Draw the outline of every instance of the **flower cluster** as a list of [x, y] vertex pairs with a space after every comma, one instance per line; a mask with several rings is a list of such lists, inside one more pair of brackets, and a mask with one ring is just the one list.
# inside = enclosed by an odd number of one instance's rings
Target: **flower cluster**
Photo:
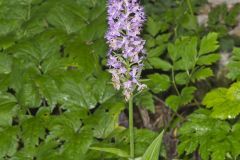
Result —
[[143, 60], [146, 54], [144, 49], [145, 41], [140, 37], [140, 33], [142, 29], [142, 26], [145, 20], [144, 9], [139, 4], [138, 0], [108, 0], [108, 21], [109, 29], [105, 36], [108, 44], [110, 48], [108, 55], [108, 62], [109, 70], [112, 75], [112, 80], [115, 88], [119, 90], [119, 89], [123, 89], [123, 93], [127, 102], [132, 95], [135, 89], [140, 91], [147, 86], [140, 83], [140, 76], [143, 66]]

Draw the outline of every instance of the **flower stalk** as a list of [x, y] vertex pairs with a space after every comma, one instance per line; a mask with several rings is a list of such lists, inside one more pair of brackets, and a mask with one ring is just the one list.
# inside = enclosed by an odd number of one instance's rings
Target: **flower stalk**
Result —
[[134, 129], [133, 125], [134, 127], [133, 120], [133, 97], [134, 96], [130, 97], [129, 102], [129, 128], [130, 144], [130, 158], [133, 159], [134, 159], [135, 155], [135, 151], [134, 140]]
[[122, 90], [124, 96], [129, 105], [129, 126], [130, 148], [130, 158], [133, 160], [135, 156], [134, 145], [134, 134], [133, 111], [133, 98], [134, 92], [141, 92], [147, 86], [144, 84], [142, 84], [140, 78], [143, 67], [143, 61], [146, 57], [146, 53], [144, 49], [145, 41], [140, 36], [143, 24], [146, 20], [143, 7], [139, 5], [139, 0], [108, 0], [108, 23], [109, 27], [105, 37], [109, 46], [108, 59], [107, 66], [110, 68], [109, 71], [112, 75], [112, 81], [114, 88], [118, 90]]

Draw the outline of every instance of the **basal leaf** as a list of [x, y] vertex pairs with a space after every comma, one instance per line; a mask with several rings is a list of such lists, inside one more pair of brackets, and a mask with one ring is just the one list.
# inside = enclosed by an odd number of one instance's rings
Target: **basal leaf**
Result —
[[90, 149], [98, 151], [105, 152], [117, 155], [118, 157], [122, 157], [127, 158], [129, 157], [129, 154], [126, 152], [120, 149], [115, 148], [111, 148], [99, 147], [90, 147]]
[[142, 160], [158, 160], [159, 158], [160, 149], [162, 142], [163, 135], [164, 131], [162, 131], [160, 135], [153, 141], [144, 154], [142, 158]]

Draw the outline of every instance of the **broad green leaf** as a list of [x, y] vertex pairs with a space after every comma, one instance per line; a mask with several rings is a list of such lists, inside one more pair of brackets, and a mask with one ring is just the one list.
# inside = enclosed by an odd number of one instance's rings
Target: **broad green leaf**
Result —
[[91, 130], [86, 128], [82, 128], [79, 133], [74, 133], [70, 134], [66, 140], [66, 142], [62, 149], [63, 150], [62, 155], [70, 160], [75, 160], [77, 156], [78, 157], [84, 158], [84, 157], [90, 146], [92, 142], [93, 138]]
[[75, 105], [90, 109], [94, 108], [97, 103], [97, 101], [92, 90], [92, 86], [87, 79], [81, 77], [86, 75], [83, 75], [78, 72], [72, 71], [74, 72], [70, 72], [63, 77], [60, 78], [62, 78], [60, 86], [60, 90], [64, 96], [61, 102], [67, 106]]
[[41, 102], [41, 97], [38, 89], [35, 83], [33, 82], [29, 82], [25, 84], [21, 87], [21, 88], [18, 94], [17, 93], [17, 98], [20, 105], [24, 107], [28, 107], [33, 108], [40, 106]]
[[129, 157], [129, 154], [126, 152], [120, 149], [115, 148], [111, 148], [99, 147], [90, 147], [90, 149], [98, 151], [105, 152], [117, 155], [117, 156], [127, 158]]
[[0, 128], [3, 127], [7, 126], [11, 126], [12, 124], [13, 117], [16, 116], [17, 112], [17, 101], [15, 97], [13, 95], [0, 93]]
[[32, 117], [22, 122], [21, 126], [22, 128], [22, 137], [24, 145], [27, 148], [32, 148], [40, 144], [39, 138], [40, 139], [44, 139], [45, 133], [45, 124], [46, 120], [39, 116], [35, 116], [37, 117]]
[[142, 160], [158, 160], [159, 158], [160, 148], [162, 144], [162, 140], [164, 131], [162, 131], [160, 135], [152, 142], [144, 154], [142, 158]]
[[0, 75], [2, 73], [3, 74], [7, 74], [11, 72], [12, 60], [12, 58], [8, 55], [4, 54], [0, 54]]
[[118, 124], [119, 116], [121, 112], [125, 107], [124, 103], [118, 100], [119, 102], [114, 101], [114, 99], [107, 101], [100, 106], [94, 113], [94, 114], [90, 116], [84, 120], [84, 123], [89, 125], [93, 129], [93, 133], [95, 137], [100, 138], [105, 138], [110, 135], [112, 131], [118, 127]]
[[199, 54], [201, 55], [209, 53], [216, 51], [216, 48], [217, 50], [219, 46], [218, 43], [217, 38], [218, 40], [218, 34], [213, 32], [211, 33], [210, 33], [201, 40], [200, 49]]
[[17, 136], [19, 132], [19, 128], [17, 127], [8, 127], [10, 128], [5, 128], [3, 131], [1, 128], [0, 133], [0, 138], [1, 136], [0, 143], [0, 158], [3, 159], [4, 159], [5, 156], [11, 156], [16, 153], [18, 145], [18, 140]]

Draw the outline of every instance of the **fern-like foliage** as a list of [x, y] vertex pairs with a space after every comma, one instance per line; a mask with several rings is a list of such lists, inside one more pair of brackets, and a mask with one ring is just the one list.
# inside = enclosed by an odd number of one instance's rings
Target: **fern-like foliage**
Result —
[[207, 94], [203, 101], [203, 104], [206, 105], [207, 108], [212, 108], [212, 111], [211, 116], [215, 118], [226, 119], [232, 119], [239, 115], [240, 111], [240, 82], [238, 82], [233, 84], [232, 84], [230, 88], [220, 88], [213, 90]]
[[192, 153], [196, 150], [198, 150], [202, 159], [205, 160], [211, 159], [214, 160], [223, 160], [227, 158], [236, 159], [240, 154], [240, 139], [238, 135], [240, 132], [240, 125], [238, 124], [231, 126], [228, 122], [212, 118], [211, 117], [211, 111], [205, 109], [201, 109], [196, 111], [188, 117], [187, 122], [183, 124], [179, 131], [180, 137], [179, 136], [181, 142], [178, 146], [178, 151], [181, 156], [184, 152], [187, 155]]

